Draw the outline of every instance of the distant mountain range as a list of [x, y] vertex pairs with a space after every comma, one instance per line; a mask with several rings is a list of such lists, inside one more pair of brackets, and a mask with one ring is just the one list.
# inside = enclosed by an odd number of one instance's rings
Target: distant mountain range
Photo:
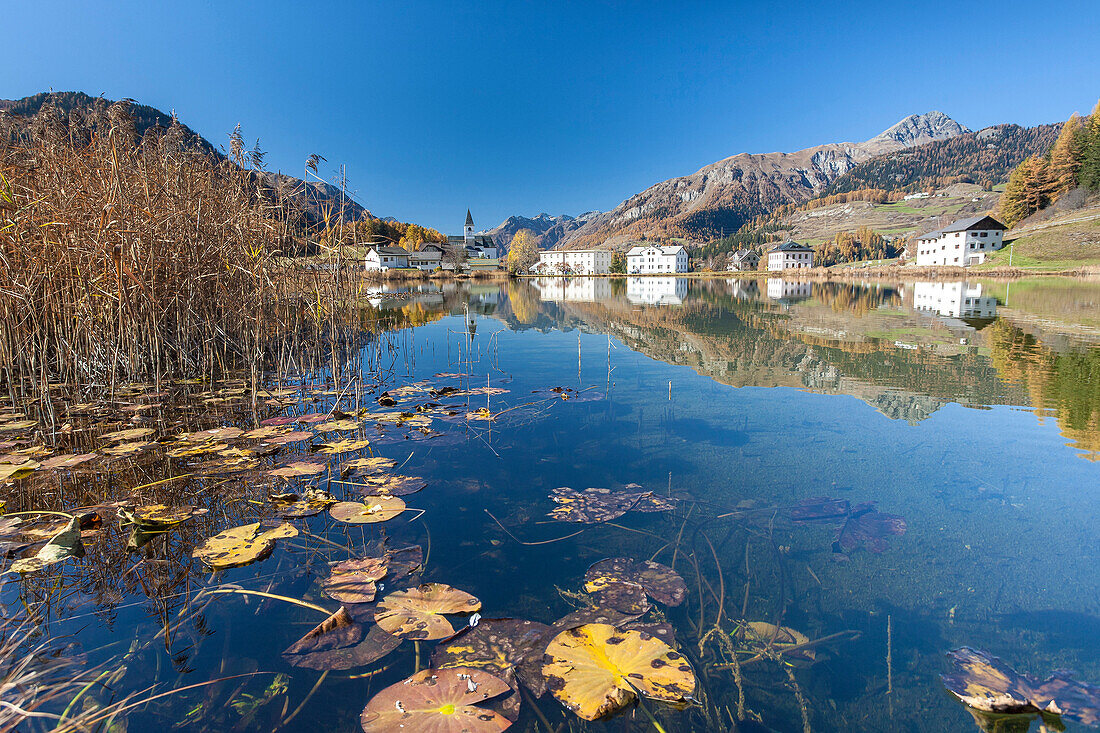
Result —
[[[937, 141], [946, 140], [970, 132], [967, 128], [940, 112], [933, 112], [907, 117], [875, 137], [862, 143], [829, 143], [790, 153], [739, 154], [706, 166], [693, 174], [666, 180], [630, 197], [610, 211], [586, 214], [581, 225], [569, 227], [551, 246], [573, 248], [622, 244], [642, 237], [681, 236], [708, 238], [735, 231], [746, 221], [783, 205], [809, 200], [835, 180], [861, 163], [876, 156]], [[514, 216], [497, 228], [506, 231]]]
[[566, 215], [553, 216], [546, 213], [541, 213], [535, 217], [512, 216], [493, 228], [479, 233], [491, 235], [498, 245], [507, 246], [518, 231], [525, 229], [530, 230], [535, 236], [540, 249], [552, 249], [573, 232], [582, 227], [590, 217], [600, 214], [597, 212], [590, 212], [573, 217]]

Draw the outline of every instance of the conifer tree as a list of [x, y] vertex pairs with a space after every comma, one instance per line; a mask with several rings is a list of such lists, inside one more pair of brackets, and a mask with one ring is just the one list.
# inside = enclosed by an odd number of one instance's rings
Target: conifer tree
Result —
[[1079, 174], [1079, 181], [1080, 185], [1092, 191], [1100, 191], [1100, 102], [1099, 100], [1089, 119], [1086, 148], [1082, 165]]
[[1079, 116], [1075, 113], [1064, 125], [1050, 153], [1050, 171], [1053, 181], [1054, 193], [1056, 197], [1068, 191], [1076, 186], [1087, 148], [1088, 130]]

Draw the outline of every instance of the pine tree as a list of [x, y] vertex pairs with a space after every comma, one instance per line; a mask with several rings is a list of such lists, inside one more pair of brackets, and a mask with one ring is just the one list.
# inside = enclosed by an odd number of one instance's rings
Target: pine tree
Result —
[[1081, 186], [1093, 191], [1100, 191], [1100, 100], [1089, 117], [1086, 149], [1078, 180]]
[[1029, 215], [1026, 197], [1027, 181], [1031, 166], [1031, 158], [1028, 158], [1013, 169], [1009, 176], [1006, 188], [1000, 199], [998, 207], [1001, 218], [1007, 226], [1011, 227]]
[[1079, 116], [1075, 113], [1064, 125], [1050, 153], [1050, 170], [1053, 181], [1054, 193], [1056, 197], [1068, 191], [1076, 186], [1087, 148], [1088, 130]]

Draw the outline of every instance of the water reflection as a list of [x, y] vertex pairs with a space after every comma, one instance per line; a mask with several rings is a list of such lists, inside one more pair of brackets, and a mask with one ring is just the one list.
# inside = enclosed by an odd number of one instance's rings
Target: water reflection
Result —
[[808, 282], [788, 280], [781, 278], [767, 278], [767, 296], [771, 299], [787, 303], [812, 297], [812, 284]]
[[914, 299], [914, 307], [919, 310], [933, 312], [943, 316], [966, 319], [991, 319], [995, 317], [997, 302], [995, 297], [982, 295], [983, 285], [977, 282], [961, 281], [957, 282], [918, 282], [913, 285]]
[[688, 292], [688, 282], [687, 278], [665, 277], [629, 277], [626, 284], [626, 297], [631, 303], [653, 305], [681, 305]]

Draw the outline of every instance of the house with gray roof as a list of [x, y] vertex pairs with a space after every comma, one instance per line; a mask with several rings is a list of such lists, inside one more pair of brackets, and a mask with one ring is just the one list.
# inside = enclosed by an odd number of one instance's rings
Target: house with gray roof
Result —
[[768, 259], [767, 270], [776, 271], [791, 269], [813, 268], [813, 249], [807, 245], [801, 244], [790, 240], [770, 249], [768, 253]]
[[732, 271], [756, 271], [759, 265], [760, 257], [756, 251], [748, 249], [740, 249], [729, 256], [729, 260], [728, 269]]
[[409, 253], [404, 248], [397, 246], [373, 246], [368, 249], [364, 259], [364, 267], [368, 270], [382, 271], [397, 268], [409, 268]]
[[915, 263], [920, 266], [959, 266], [964, 267], [985, 262], [989, 253], [1001, 249], [1004, 245], [1004, 234], [1007, 226], [990, 216], [984, 215], [958, 220], [947, 226], [924, 234], [917, 237]]

